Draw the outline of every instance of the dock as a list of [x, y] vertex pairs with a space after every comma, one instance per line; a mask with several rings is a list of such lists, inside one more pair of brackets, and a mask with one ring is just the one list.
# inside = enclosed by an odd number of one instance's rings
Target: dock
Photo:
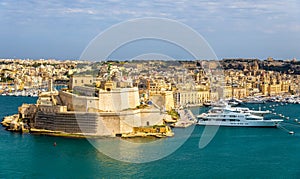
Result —
[[180, 128], [185, 128], [190, 126], [196, 123], [196, 121], [197, 121], [192, 112], [188, 109], [183, 109], [181, 110], [182, 109], [178, 110], [178, 115], [179, 113], [180, 118], [177, 122], [171, 125], [171, 127]]

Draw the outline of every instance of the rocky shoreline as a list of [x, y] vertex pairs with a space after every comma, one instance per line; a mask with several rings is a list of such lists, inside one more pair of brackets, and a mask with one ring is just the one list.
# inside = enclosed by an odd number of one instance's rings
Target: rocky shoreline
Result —
[[6, 128], [6, 130], [16, 132], [23, 132], [21, 133], [29, 132], [30, 129], [27, 123], [24, 123], [22, 119], [21, 118], [20, 119], [18, 114], [14, 114], [14, 115], [4, 117], [2, 123], [1, 121], [2, 126]]

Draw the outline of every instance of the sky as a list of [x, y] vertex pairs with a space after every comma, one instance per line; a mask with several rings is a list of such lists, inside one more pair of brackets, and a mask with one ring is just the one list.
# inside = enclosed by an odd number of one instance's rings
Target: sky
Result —
[[[149, 1], [137, 0], [103, 0], [99, 1], [87, 0], [54, 0], [50, 1], [30, 0], [26, 1], [12, 0], [0, 0], [0, 58], [30, 58], [37, 59], [41, 58], [70, 59], [78, 59], [91, 40], [106, 29], [118, 23], [135, 18], [155, 17], [172, 19], [183, 23], [192, 28], [204, 37], [216, 54], [219, 59], [226, 58], [254, 58], [265, 59], [270, 56], [276, 59], [290, 59], [295, 58], [300, 59], [299, 43], [300, 39], [300, 0], [251, 0], [246, 1], [226, 0], [196, 0], [192, 1], [186, 0], [153, 0]], [[191, 58], [183, 53], [179, 55], [177, 50], [173, 49], [175, 58]], [[125, 53], [120, 53], [114, 58], [128, 58]], [[167, 49], [172, 52], [172, 47]]]

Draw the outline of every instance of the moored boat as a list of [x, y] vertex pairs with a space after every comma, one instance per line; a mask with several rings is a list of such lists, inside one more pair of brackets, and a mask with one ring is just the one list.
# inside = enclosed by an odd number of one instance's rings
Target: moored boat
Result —
[[212, 108], [208, 113], [204, 113], [198, 116], [197, 115], [199, 125], [205, 125], [226, 126], [247, 127], [275, 127], [282, 121], [284, 120], [280, 119], [266, 119], [265, 120], [263, 116], [255, 115], [250, 113], [251, 110], [247, 111], [243, 111], [235, 110], [233, 108], [226, 106], [228, 107], [220, 108]]

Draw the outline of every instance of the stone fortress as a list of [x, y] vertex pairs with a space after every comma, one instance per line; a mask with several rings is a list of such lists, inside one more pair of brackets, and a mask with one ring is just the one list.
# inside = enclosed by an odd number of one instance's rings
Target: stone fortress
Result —
[[171, 119], [170, 115], [160, 107], [147, 99], [143, 98], [142, 104], [138, 88], [133, 86], [131, 80], [121, 81], [116, 79], [112, 72], [109, 68], [105, 73], [106, 77], [94, 77], [90, 75], [76, 76], [71, 77], [68, 89], [57, 91], [53, 91], [52, 82], [50, 79], [48, 91], [40, 93], [37, 104], [33, 105], [24, 105], [19, 108], [19, 113], [22, 118], [28, 120], [32, 132], [41, 132], [50, 133], [61, 132], [73, 134], [92, 136], [113, 136], [125, 134], [133, 132], [134, 128], [148, 126], [163, 126], [165, 119]]

